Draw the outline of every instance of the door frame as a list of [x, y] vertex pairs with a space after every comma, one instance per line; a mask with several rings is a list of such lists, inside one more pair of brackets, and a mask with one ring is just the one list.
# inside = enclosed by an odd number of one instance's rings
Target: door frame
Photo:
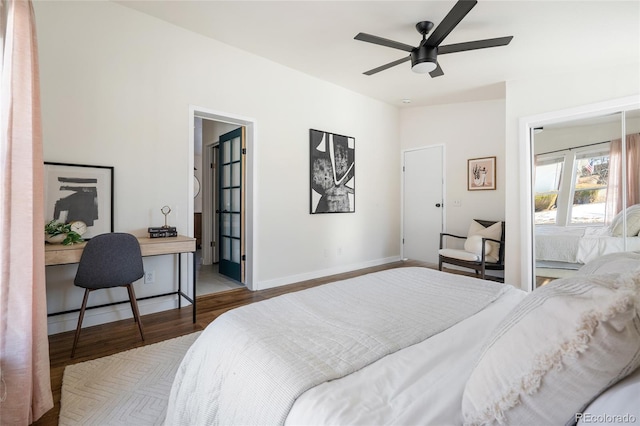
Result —
[[[255, 267], [257, 263], [254, 251], [255, 241], [255, 236], [254, 232], [256, 216], [255, 217], [256, 193], [255, 188], [256, 184], [255, 163], [255, 158], [257, 135], [257, 125], [256, 120], [252, 118], [210, 109], [189, 104], [189, 115], [188, 160], [189, 182], [192, 182], [192, 177], [194, 162], [194, 121], [195, 117], [246, 127], [245, 186], [245, 213], [246, 217], [244, 241], [246, 258], [245, 265], [245, 280], [244, 285], [251, 290], [255, 290], [254, 285]], [[203, 214], [202, 241], [203, 245], [211, 243], [212, 221], [210, 209], [203, 208]], [[203, 175], [203, 207], [205, 202], [211, 204], [211, 188], [206, 189], [204, 185], [207, 180]], [[194, 212], [193, 201], [188, 206], [188, 229], [193, 230]], [[189, 198], [193, 200], [193, 185], [189, 186]], [[209, 212], [206, 218], [205, 211]]]
[[446, 144], [433, 144], [418, 147], [405, 149], [401, 151], [400, 162], [401, 198], [400, 196], [401, 231], [400, 236], [401, 259], [406, 260], [405, 251], [403, 240], [405, 233], [405, 225], [404, 221], [405, 215], [405, 187], [404, 170], [405, 156], [408, 152], [417, 151], [439, 147], [442, 149], [442, 198], [442, 216], [441, 233], [446, 227], [446, 210], [447, 206], [446, 199]]

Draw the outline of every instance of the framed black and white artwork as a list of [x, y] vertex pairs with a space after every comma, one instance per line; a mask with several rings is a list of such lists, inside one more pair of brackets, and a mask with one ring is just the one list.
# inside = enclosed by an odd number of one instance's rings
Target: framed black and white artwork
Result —
[[310, 129], [310, 214], [329, 213], [346, 213], [355, 212], [355, 138], [317, 130]]
[[100, 234], [113, 232], [114, 226], [113, 204], [114, 196], [114, 167], [45, 162], [44, 190], [45, 196], [45, 222], [53, 220], [64, 223], [69, 223], [73, 221], [82, 221], [88, 226], [83, 238], [88, 239]]

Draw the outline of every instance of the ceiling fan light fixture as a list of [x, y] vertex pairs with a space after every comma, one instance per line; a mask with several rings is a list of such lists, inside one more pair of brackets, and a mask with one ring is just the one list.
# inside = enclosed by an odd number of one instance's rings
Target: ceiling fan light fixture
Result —
[[437, 67], [437, 48], [425, 46], [421, 46], [411, 52], [412, 71], [418, 73], [423, 74], [428, 73], [434, 71]]
[[425, 74], [431, 72], [435, 70], [437, 66], [438, 65], [434, 62], [424, 61], [426, 62], [421, 62], [417, 63], [412, 66], [412, 71], [416, 73], [423, 74]]

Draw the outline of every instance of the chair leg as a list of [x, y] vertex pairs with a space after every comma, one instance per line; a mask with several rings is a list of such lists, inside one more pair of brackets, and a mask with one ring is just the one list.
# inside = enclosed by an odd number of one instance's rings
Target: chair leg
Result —
[[130, 283], [129, 285], [126, 285], [129, 295], [131, 305], [134, 317], [138, 325], [141, 337], [144, 342], [144, 336], [143, 327], [140, 316], [136, 299], [133, 287]]
[[78, 323], [75, 335], [71, 354], [71, 358], [73, 358], [75, 353], [76, 346], [80, 336], [81, 328], [89, 294], [91, 290], [89, 289], [85, 289], [84, 297], [83, 300], [78, 320]]

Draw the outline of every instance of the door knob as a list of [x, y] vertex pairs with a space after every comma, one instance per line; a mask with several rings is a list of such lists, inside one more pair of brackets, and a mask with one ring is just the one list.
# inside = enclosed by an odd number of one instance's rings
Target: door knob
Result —
[[441, 205], [442, 204], [438, 203], [434, 205], [437, 207], [441, 207]]

